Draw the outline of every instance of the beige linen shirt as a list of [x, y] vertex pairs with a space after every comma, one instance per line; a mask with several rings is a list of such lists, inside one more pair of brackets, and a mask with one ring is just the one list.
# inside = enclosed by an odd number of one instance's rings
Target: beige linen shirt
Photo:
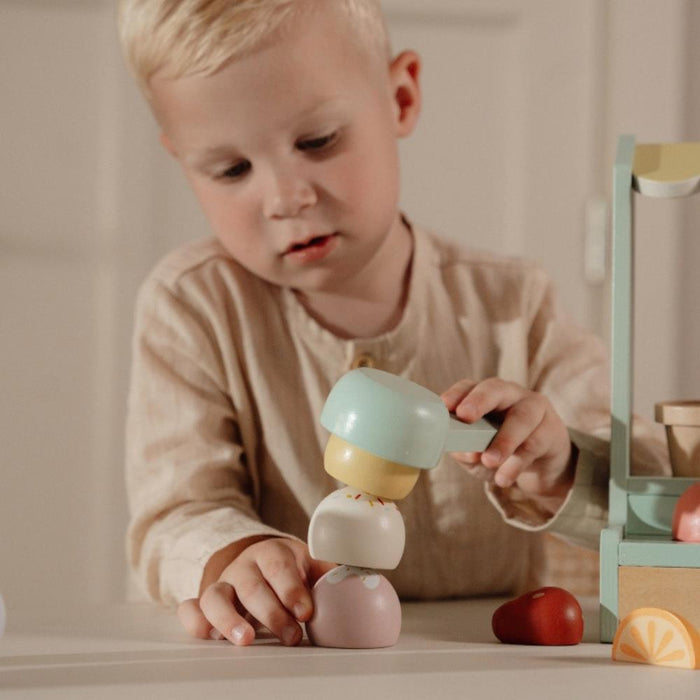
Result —
[[[606, 519], [609, 415], [607, 362], [600, 342], [571, 323], [559, 310], [548, 276], [532, 263], [465, 250], [416, 228], [410, 286], [402, 318], [393, 330], [373, 339], [341, 340], [310, 317], [291, 290], [271, 285], [240, 267], [213, 238], [186, 245], [165, 258], [143, 284], [137, 303], [127, 427], [127, 484], [131, 515], [127, 541], [131, 566], [150, 597], [172, 604], [197, 595], [205, 563], [214, 553], [234, 541], [253, 535], [287, 535], [305, 540], [310, 517], [321, 499], [341, 485], [323, 470], [322, 457], [328, 435], [318, 421], [324, 400], [334, 383], [361, 359], [368, 359], [377, 367], [407, 377], [439, 393], [460, 379], [498, 376], [546, 394], [569, 428], [578, 453], [575, 485], [562, 508], [554, 516], [517, 491], [483, 484], [446, 456], [437, 467], [422, 474], [412, 493], [398, 504], [406, 525], [406, 549], [397, 570], [385, 573], [403, 598], [431, 598], [513, 593], [537, 584], [544, 571], [541, 532], [548, 529], [572, 541], [594, 547]], [[666, 447], [646, 434], [644, 425], [635, 459], [638, 472], [659, 471]]]

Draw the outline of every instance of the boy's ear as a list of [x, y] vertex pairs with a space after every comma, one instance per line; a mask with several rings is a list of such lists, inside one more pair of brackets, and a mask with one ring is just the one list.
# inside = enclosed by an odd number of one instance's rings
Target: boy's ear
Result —
[[173, 145], [168, 136], [164, 132], [160, 132], [160, 141], [162, 146], [175, 158], [177, 158], [177, 154]]
[[421, 92], [419, 80], [421, 61], [419, 56], [415, 51], [407, 50], [395, 57], [390, 64], [389, 71], [392, 94], [396, 110], [396, 122], [397, 136], [402, 137], [408, 136], [413, 130], [418, 120], [421, 108]]

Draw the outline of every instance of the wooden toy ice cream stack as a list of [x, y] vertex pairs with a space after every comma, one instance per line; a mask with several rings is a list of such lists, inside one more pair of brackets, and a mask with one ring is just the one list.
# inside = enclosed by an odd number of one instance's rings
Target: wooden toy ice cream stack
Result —
[[483, 451], [495, 433], [495, 428], [485, 420], [467, 425], [450, 416], [440, 397], [429, 390], [406, 379], [376, 369], [360, 368], [345, 374], [330, 391], [321, 416], [321, 424], [331, 433], [324, 455], [324, 467], [328, 473], [347, 486], [334, 491], [318, 505], [310, 521], [308, 540], [311, 555], [316, 559], [337, 562], [338, 566], [320, 578], [313, 589], [314, 615], [305, 626], [311, 643], [324, 647], [369, 648], [392, 646], [400, 636], [401, 609], [395, 589], [378, 570], [391, 570], [397, 567], [404, 552], [405, 530], [403, 519], [394, 501], [402, 499], [411, 492], [422, 470], [436, 467], [443, 451]]

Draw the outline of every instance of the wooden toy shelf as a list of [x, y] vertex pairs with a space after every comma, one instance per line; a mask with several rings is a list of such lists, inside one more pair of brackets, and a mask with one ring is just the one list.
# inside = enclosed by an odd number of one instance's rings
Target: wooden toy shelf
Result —
[[632, 418], [634, 262], [633, 193], [653, 197], [680, 197], [700, 192], [700, 143], [636, 144], [633, 136], [625, 135], [619, 138], [613, 176], [612, 400], [611, 469], [609, 492], [609, 526], [600, 534], [600, 641], [611, 642], [620, 619], [632, 609], [645, 606], [665, 608], [682, 615], [700, 630], [700, 544], [673, 541], [671, 535], [672, 514], [678, 497], [698, 479], [692, 478], [630, 476], [630, 462]]

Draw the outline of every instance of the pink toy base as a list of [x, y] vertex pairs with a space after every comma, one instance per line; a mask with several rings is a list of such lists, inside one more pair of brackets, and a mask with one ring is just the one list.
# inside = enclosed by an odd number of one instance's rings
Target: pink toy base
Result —
[[312, 591], [314, 615], [305, 625], [310, 642], [317, 646], [343, 648], [376, 648], [392, 646], [398, 641], [401, 625], [401, 608], [397, 594], [387, 579], [373, 570], [344, 566], [339, 566], [324, 575], [315, 585]]

